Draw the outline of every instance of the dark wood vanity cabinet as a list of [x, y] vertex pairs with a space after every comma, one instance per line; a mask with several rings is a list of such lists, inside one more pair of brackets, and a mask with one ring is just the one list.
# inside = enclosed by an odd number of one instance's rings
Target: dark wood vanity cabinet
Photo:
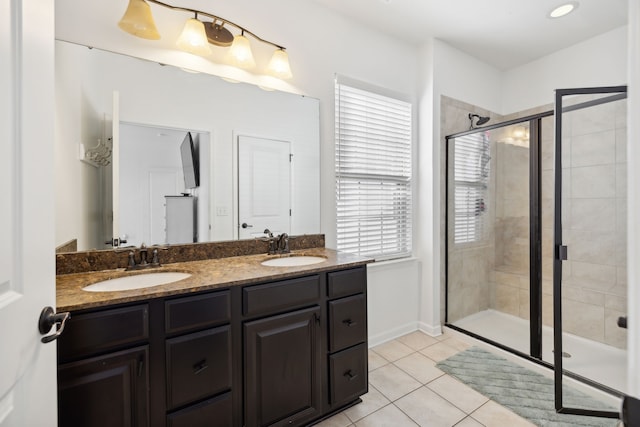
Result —
[[328, 332], [329, 338], [329, 404], [333, 407], [338, 407], [351, 401], [368, 392], [367, 315], [366, 292], [366, 272], [365, 268], [354, 269], [328, 273], [328, 287], [327, 292], [328, 298], [329, 328]]
[[130, 426], [213, 427], [297, 426], [306, 425], [355, 402], [367, 391], [366, 296], [366, 266], [218, 290], [149, 300], [145, 302], [74, 312], [58, 344], [59, 426]]

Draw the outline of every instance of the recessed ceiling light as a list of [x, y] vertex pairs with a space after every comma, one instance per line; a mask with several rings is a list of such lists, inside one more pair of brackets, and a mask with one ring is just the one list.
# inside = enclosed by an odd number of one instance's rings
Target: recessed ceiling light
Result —
[[555, 8], [549, 13], [548, 17], [553, 18], [559, 18], [565, 16], [575, 10], [578, 6], [578, 2], [572, 1], [573, 2], [568, 2], [559, 6]]

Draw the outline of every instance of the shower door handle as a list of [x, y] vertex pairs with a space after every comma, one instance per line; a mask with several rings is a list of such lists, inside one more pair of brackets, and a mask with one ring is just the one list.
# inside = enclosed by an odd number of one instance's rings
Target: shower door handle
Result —
[[617, 325], [621, 328], [627, 329], [627, 317], [625, 316], [620, 316], [617, 321]]

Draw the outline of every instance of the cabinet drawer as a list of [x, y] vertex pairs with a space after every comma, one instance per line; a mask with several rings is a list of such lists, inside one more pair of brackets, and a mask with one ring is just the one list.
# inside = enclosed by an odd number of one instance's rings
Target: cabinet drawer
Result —
[[331, 298], [346, 296], [364, 292], [366, 290], [367, 276], [365, 267], [360, 267], [360, 268], [328, 273], [328, 296]]
[[329, 356], [330, 390], [330, 394], [331, 404], [334, 405], [347, 402], [356, 398], [368, 391], [368, 381], [367, 376], [368, 372], [367, 357], [367, 348], [365, 343]]
[[148, 340], [149, 331], [148, 320], [148, 304], [134, 306], [115, 309], [111, 309], [82, 314], [76, 314], [72, 313], [64, 332], [59, 339], [58, 354], [61, 361], [72, 359], [77, 359], [81, 357], [115, 349], [138, 342]]
[[316, 302], [320, 296], [319, 276], [314, 276], [304, 277], [261, 285], [250, 286], [243, 288], [243, 315], [250, 316], [267, 313], [287, 309], [292, 309]]
[[224, 291], [213, 293], [173, 299], [165, 302], [165, 330], [167, 334], [186, 331], [191, 329], [209, 327], [229, 322], [230, 318], [230, 296], [229, 291]]
[[231, 393], [229, 392], [220, 396], [186, 408], [176, 412], [167, 416], [167, 427], [228, 427], [232, 425], [232, 400]]
[[231, 388], [231, 339], [230, 328], [228, 325], [166, 340], [167, 391], [167, 406], [171, 409], [211, 395], [225, 391]]
[[329, 304], [329, 351], [333, 352], [365, 341], [367, 332], [366, 325], [366, 302], [364, 294], [360, 294], [328, 302]]

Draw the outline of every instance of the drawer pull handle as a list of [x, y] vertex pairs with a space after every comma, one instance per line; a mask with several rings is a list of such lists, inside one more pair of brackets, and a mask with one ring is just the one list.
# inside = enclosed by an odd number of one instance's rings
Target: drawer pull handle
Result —
[[357, 325], [357, 322], [353, 321], [350, 319], [345, 319], [347, 320], [343, 320], [343, 323], [347, 325], [347, 327], [351, 327]]
[[353, 381], [354, 379], [358, 377], [358, 375], [353, 373], [352, 370], [350, 370], [345, 373], [344, 372], [344, 376], [348, 378], [349, 381]]
[[198, 375], [199, 374], [208, 368], [208, 366], [206, 363], [206, 359], [203, 360], [193, 365], [194, 373], [194, 375]]

